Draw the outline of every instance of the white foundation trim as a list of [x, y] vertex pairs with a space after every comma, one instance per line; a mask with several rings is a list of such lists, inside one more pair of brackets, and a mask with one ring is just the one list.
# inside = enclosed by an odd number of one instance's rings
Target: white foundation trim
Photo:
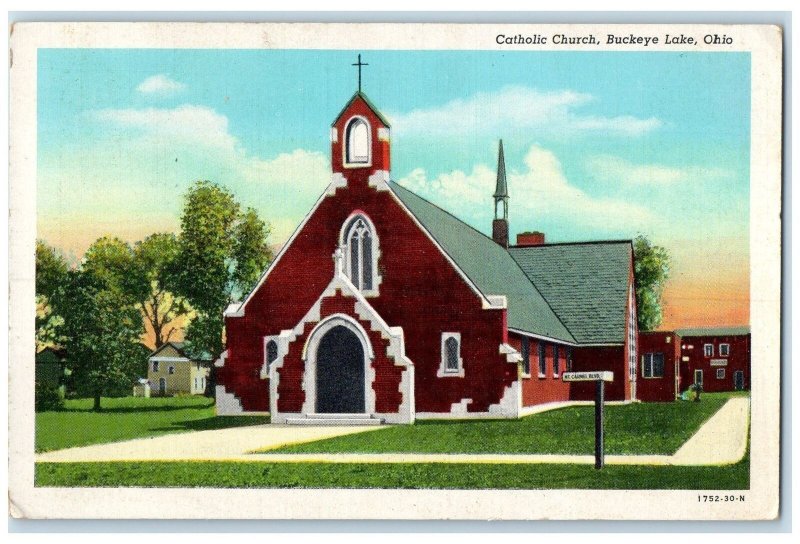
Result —
[[522, 408], [522, 400], [521, 389], [519, 380], [517, 380], [505, 387], [503, 396], [498, 404], [489, 405], [489, 413], [495, 414], [499, 417], [512, 418], [518, 418]]
[[215, 391], [216, 405], [216, 414], [221, 416], [242, 414], [244, 411], [240, 401], [234, 394], [228, 393], [224, 385], [216, 385]]

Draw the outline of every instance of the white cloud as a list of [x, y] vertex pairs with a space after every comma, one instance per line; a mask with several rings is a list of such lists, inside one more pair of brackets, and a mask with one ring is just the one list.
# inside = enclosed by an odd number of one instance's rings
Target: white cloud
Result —
[[186, 85], [174, 80], [163, 74], [159, 74], [148, 77], [137, 86], [137, 91], [144, 94], [155, 95], [165, 95], [177, 93], [185, 90]]
[[556, 91], [541, 91], [526, 87], [512, 86], [493, 93], [480, 92], [466, 99], [457, 99], [437, 107], [413, 110], [409, 113], [389, 115], [394, 129], [405, 134], [436, 135], [449, 135], [476, 131], [507, 132], [512, 129], [542, 129], [553, 135], [567, 135], [586, 132], [637, 136], [659, 128], [663, 123], [654, 117], [644, 119], [628, 115], [609, 117], [584, 113], [580, 110], [595, 100], [593, 96], [568, 90]]
[[[534, 144], [524, 158], [526, 170], [522, 172], [511, 171], [507, 173], [510, 199], [510, 215], [518, 227], [527, 222], [526, 227], [534, 227], [546, 222], [597, 229], [599, 237], [603, 231], [635, 230], [653, 220], [653, 216], [649, 210], [639, 205], [605, 196], [592, 196], [573, 184], [566, 178], [559, 160], [552, 152]], [[430, 180], [423, 169], [416, 169], [398, 182], [474, 224], [485, 226], [492, 211], [491, 196], [494, 191], [496, 180], [495, 171], [484, 165], [476, 165], [469, 174], [459, 171], [442, 174]]]
[[732, 176], [733, 173], [723, 168], [692, 166], [683, 167], [679, 168], [656, 164], [635, 164], [619, 157], [608, 155], [599, 155], [587, 160], [587, 168], [595, 178], [606, 181], [619, 182], [634, 185], [669, 185], [686, 182], [696, 182], [701, 180], [716, 179]]

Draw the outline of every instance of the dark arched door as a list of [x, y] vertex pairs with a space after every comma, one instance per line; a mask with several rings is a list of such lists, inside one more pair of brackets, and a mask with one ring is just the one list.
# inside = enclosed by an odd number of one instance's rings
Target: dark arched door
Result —
[[344, 326], [338, 325], [329, 330], [320, 341], [317, 349], [316, 366], [316, 413], [365, 413], [365, 363], [363, 346], [356, 334]]

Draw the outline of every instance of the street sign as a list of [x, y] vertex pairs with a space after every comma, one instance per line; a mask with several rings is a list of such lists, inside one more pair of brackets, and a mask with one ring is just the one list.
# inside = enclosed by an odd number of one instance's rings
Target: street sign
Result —
[[565, 382], [576, 382], [595, 381], [595, 469], [603, 469], [604, 462], [604, 382], [613, 382], [613, 372], [609, 371], [595, 371], [593, 372], [567, 372], [562, 374], [562, 380]]
[[609, 371], [594, 371], [592, 372], [569, 372], [563, 373], [562, 377], [563, 381], [567, 382], [590, 381], [597, 381], [597, 380], [609, 382], [613, 382], [613, 372]]

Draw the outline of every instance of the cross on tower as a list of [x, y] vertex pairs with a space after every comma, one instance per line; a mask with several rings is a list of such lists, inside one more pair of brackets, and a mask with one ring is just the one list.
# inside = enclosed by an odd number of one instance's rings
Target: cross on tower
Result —
[[358, 61], [357, 63], [353, 63], [352, 66], [357, 66], [358, 70], [358, 91], [360, 94], [361, 90], [361, 68], [362, 66], [366, 66], [369, 64], [365, 63], [361, 63], [361, 56], [359, 53], [358, 57]]

